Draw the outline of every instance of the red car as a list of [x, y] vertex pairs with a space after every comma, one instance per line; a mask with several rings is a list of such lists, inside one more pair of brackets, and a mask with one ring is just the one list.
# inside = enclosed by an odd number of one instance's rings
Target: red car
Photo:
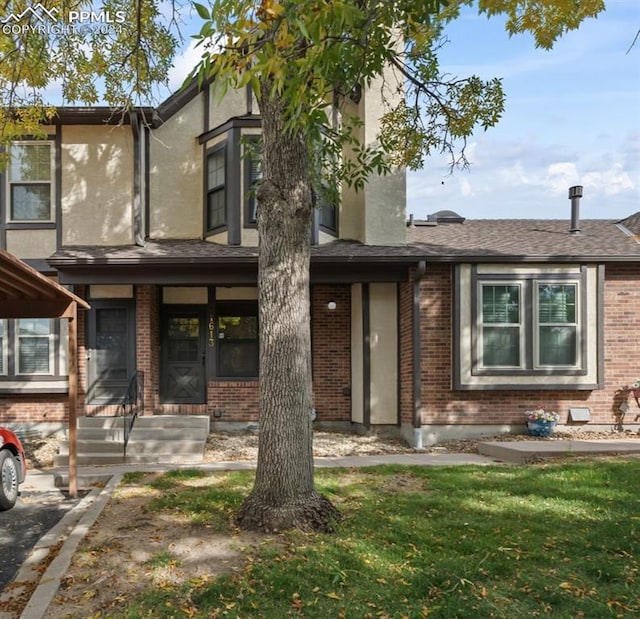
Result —
[[26, 474], [26, 460], [25, 453], [18, 437], [10, 430], [6, 428], [0, 427], [0, 511], [8, 510], [14, 506], [17, 500], [19, 493], [19, 485], [25, 480]]

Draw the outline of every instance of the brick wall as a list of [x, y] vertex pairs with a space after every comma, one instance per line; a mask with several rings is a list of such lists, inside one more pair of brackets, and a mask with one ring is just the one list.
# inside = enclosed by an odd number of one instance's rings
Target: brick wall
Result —
[[259, 381], [210, 381], [207, 386], [207, 398], [206, 413], [211, 417], [212, 421], [231, 422], [257, 422], [259, 415]]
[[402, 424], [413, 424], [414, 401], [413, 390], [413, 276], [416, 270], [412, 268], [407, 282], [401, 282], [399, 289], [399, 341], [400, 347], [399, 356], [400, 418]]
[[[591, 411], [591, 424], [615, 424], [618, 408], [623, 398], [620, 390], [640, 375], [640, 349], [635, 338], [640, 331], [640, 266], [622, 265], [607, 265], [605, 275], [604, 349], [605, 369], [605, 382], [603, 390], [583, 391], [564, 390], [560, 391], [519, 390], [515, 391], [455, 391], [451, 389], [452, 372], [453, 266], [429, 264], [421, 286], [422, 386], [422, 424], [524, 424], [524, 411], [538, 402], [561, 413], [561, 424], [567, 421], [568, 407], [588, 407]], [[634, 402], [630, 401], [632, 407], [625, 421], [632, 421], [635, 414], [640, 413]]]
[[[317, 285], [312, 288], [312, 349], [314, 406], [317, 410], [318, 422], [351, 421], [351, 290], [349, 285]], [[329, 310], [327, 306], [330, 300], [336, 303], [335, 310]]]

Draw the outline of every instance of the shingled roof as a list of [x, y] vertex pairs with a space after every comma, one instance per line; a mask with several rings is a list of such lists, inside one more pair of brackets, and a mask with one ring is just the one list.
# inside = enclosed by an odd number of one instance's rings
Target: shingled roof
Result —
[[[438, 223], [434, 221], [414, 221], [407, 229], [407, 244], [403, 246], [366, 245], [357, 241], [341, 240], [312, 247], [312, 263], [333, 262], [413, 262], [423, 259], [442, 262], [487, 261], [565, 262], [570, 261], [640, 261], [640, 244], [634, 230], [640, 231], [640, 212], [623, 220], [582, 220], [580, 234], [570, 234], [568, 220], [550, 220], [482, 219], [451, 223]], [[84, 266], [123, 267], [130, 265], [169, 265], [176, 266], [216, 264], [257, 263], [258, 248], [225, 245], [199, 240], [162, 240], [149, 242], [143, 247], [133, 245], [116, 247], [86, 246], [67, 247], [59, 250], [49, 259], [50, 264], [59, 269]]]

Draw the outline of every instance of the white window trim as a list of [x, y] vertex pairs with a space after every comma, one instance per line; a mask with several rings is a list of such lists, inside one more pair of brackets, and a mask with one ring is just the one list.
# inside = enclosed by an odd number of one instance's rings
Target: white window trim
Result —
[[[477, 282], [477, 309], [476, 313], [477, 317], [476, 331], [478, 334], [478, 343], [477, 347], [478, 355], [478, 367], [482, 370], [520, 370], [525, 369], [525, 348], [526, 338], [524, 302], [524, 282], [521, 280], [482, 280]], [[515, 366], [508, 366], [492, 365], [488, 366], [484, 364], [484, 351], [483, 346], [484, 340], [483, 333], [484, 329], [482, 296], [483, 288], [485, 285], [496, 286], [517, 286], [519, 290], [519, 323], [486, 323], [487, 326], [501, 326], [518, 327], [519, 331], [519, 365]]]
[[[14, 334], [14, 346], [15, 368], [14, 372], [16, 376], [55, 376], [55, 368], [56, 336], [54, 327], [50, 318], [49, 321], [49, 335], [30, 335], [20, 336], [19, 331], [19, 319], [16, 319]], [[45, 338], [47, 336], [49, 340], [49, 372], [20, 372], [20, 339], [25, 338]]]
[[[537, 279], [532, 280], [533, 290], [533, 350], [534, 354], [533, 361], [534, 369], [539, 369], [570, 370], [582, 368], [581, 346], [583, 325], [581, 317], [581, 289], [579, 280], [561, 279], [557, 280]], [[576, 290], [575, 297], [575, 323], [543, 323], [544, 326], [575, 326], [576, 330], [575, 347], [575, 355], [576, 363], [571, 365], [557, 365], [543, 364], [539, 363], [540, 355], [540, 338], [539, 336], [541, 323], [539, 321], [539, 284], [548, 285], [570, 285], [575, 286]]]
[[[7, 168], [5, 175], [7, 205], [6, 214], [6, 219], [7, 223], [31, 224], [35, 226], [40, 224], [55, 223], [55, 144], [53, 140], [23, 140], [12, 142], [12, 146], [22, 146], [49, 145], [50, 149], [50, 178], [49, 182], [50, 188], [50, 215], [49, 219], [40, 219], [36, 220], [28, 219], [11, 219], [12, 208], [11, 195], [11, 185], [12, 187], [10, 164]], [[18, 184], [28, 184], [32, 183], [37, 184], [47, 182], [47, 181], [14, 181]]]

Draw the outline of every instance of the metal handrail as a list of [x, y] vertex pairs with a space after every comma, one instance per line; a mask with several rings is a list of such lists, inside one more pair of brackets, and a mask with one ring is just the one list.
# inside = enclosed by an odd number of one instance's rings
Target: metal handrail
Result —
[[125, 395], [119, 407], [120, 414], [122, 414], [124, 422], [124, 440], [123, 453], [126, 458], [128, 440], [139, 412], [144, 409], [144, 372], [141, 370], [135, 372], [131, 378]]

